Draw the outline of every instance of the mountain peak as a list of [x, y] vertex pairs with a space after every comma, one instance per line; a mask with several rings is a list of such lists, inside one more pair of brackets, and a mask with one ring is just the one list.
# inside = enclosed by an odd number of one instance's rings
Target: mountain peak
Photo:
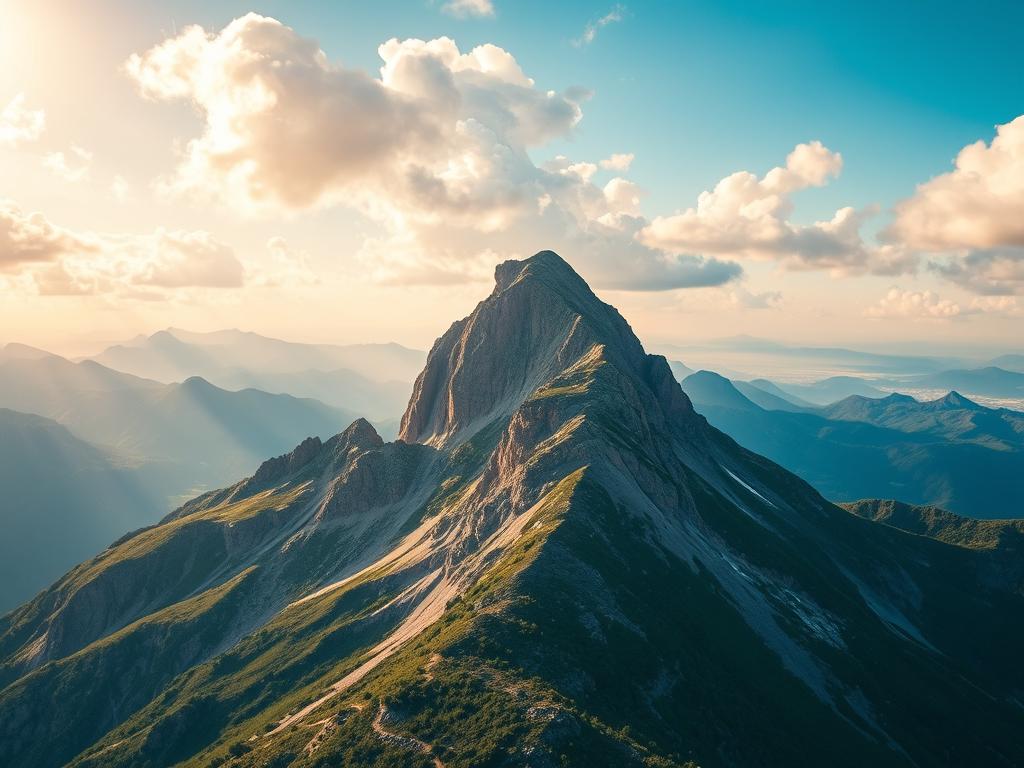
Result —
[[737, 389], [733, 382], [717, 373], [706, 370], [699, 370], [684, 379], [681, 384], [683, 389], [693, 402], [698, 405], [713, 406], [742, 410], [757, 410], [758, 408], [754, 403]]
[[946, 408], [963, 409], [974, 409], [980, 407], [977, 403], [967, 398], [955, 390], [952, 390], [946, 395], [934, 402], [938, 405]]
[[259, 467], [252, 477], [252, 482], [261, 485], [269, 484], [281, 479], [303, 467], [311, 461], [320, 451], [322, 447], [321, 439], [314, 436], [305, 439], [289, 453], [264, 461]]
[[15, 342], [11, 342], [0, 348], [0, 359], [32, 360], [56, 357], [58, 357], [49, 352], [35, 347]]
[[[631, 328], [615, 308], [601, 301], [583, 279], [560, 257], [552, 251], [542, 251], [527, 260], [503, 262], [495, 271], [495, 289], [468, 317], [453, 324], [435, 344], [417, 381], [398, 436], [406, 442], [423, 442], [440, 447], [466, 437], [500, 417], [510, 415], [529, 395], [577, 362], [598, 352], [602, 362], [612, 362], [622, 373], [635, 378], [658, 380], [652, 387], [661, 388], [664, 380], [675, 382], [663, 357], [656, 372], [649, 366], [648, 357]], [[676, 394], [665, 389], [666, 396], [685, 399], [676, 385]]]
[[548, 281], [561, 281], [590, 291], [585, 282], [566, 261], [553, 251], [543, 250], [529, 258], [521, 260], [508, 260], [495, 267], [495, 292], [504, 291], [520, 280], [532, 278]]
[[210, 392], [219, 389], [204, 378], [198, 375], [189, 376], [183, 381], [179, 385], [181, 389], [187, 392], [200, 393]]
[[915, 398], [909, 395], [897, 392], [893, 392], [888, 395], [880, 399], [888, 403], [916, 403], [917, 401]]
[[383, 441], [377, 431], [367, 419], [361, 417], [353, 421], [351, 425], [345, 429], [341, 435], [343, 442], [351, 444], [379, 446], [383, 445]]

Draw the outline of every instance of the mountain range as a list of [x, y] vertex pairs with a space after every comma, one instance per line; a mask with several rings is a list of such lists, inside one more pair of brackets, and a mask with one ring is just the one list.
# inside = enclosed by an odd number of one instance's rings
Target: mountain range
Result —
[[878, 497], [895, 497], [912, 503], [939, 505], [972, 518], [1012, 517], [1021, 514], [1020, 478], [1024, 472], [1024, 413], [984, 407], [954, 392], [927, 403], [899, 393], [876, 398], [854, 395], [820, 408], [799, 407], [767, 392], [758, 397], [752, 384], [734, 383], [714, 373], [701, 370], [681, 383], [700, 414], [740, 443], [795, 472], [833, 501], [848, 501]]
[[[785, 394], [786, 399], [797, 405], [827, 405], [851, 396], [859, 396], [872, 398], [885, 396], [887, 393], [872, 385], [866, 380], [852, 376], [833, 376], [811, 383], [800, 384], [792, 383], [786, 383], [777, 385]], [[759, 381], [755, 386], [762, 386]]]
[[906, 382], [907, 385], [923, 389], [954, 389], [986, 397], [1012, 399], [1024, 401], [1024, 373], [1006, 370], [995, 366], [973, 369], [957, 369], [939, 372]]
[[311, 437], [230, 487], [202, 495], [75, 568], [36, 598], [0, 620], [0, 763], [11, 766], [575, 766], [811, 766], [1018, 765], [1024, 763], [1024, 672], [1017, 641], [1024, 629], [1024, 567], [1010, 535], [946, 541], [950, 520], [922, 533], [831, 504], [800, 478], [738, 444], [697, 413], [663, 357], [647, 354], [625, 321], [553, 252], [498, 265], [493, 293], [437, 340], [416, 382], [396, 442], [385, 443], [364, 419], [327, 441]]
[[1024, 373], [1024, 354], [1007, 354], [994, 359], [989, 363], [993, 367], [998, 367], [1007, 370], [1014, 371], [1020, 373]]
[[168, 385], [118, 372], [91, 361], [76, 363], [27, 346], [9, 345], [0, 352], [0, 455], [6, 456], [3, 512], [4, 540], [0, 586], [0, 610], [12, 608], [58, 577], [65, 570], [134, 528], [156, 522], [171, 509], [202, 490], [218, 487], [252, 471], [269, 455], [282, 452], [309, 435], [329, 436], [356, 415], [314, 400], [250, 390], [226, 391], [196, 377]]
[[116, 371], [89, 360], [77, 363], [46, 353], [28, 354], [24, 348], [8, 345], [0, 356], [0, 407], [54, 419], [78, 437], [112, 452], [120, 462], [143, 473], [163, 496], [178, 496], [192, 488], [218, 486], [253, 469], [265, 456], [282, 451], [311, 434], [327, 436], [356, 415], [313, 400], [252, 390], [226, 391], [196, 377], [168, 385]]
[[[944, 370], [935, 373], [866, 379], [855, 376], [833, 376], [809, 383], [777, 382], [762, 378], [746, 382], [800, 406], [809, 407], [829, 405], [852, 395], [874, 398], [880, 398], [894, 392], [924, 397], [937, 392], [957, 391], [974, 398], [996, 404], [996, 408], [1007, 405], [1018, 410], [1024, 409], [1024, 373], [989, 366], [981, 368]], [[742, 374], [726, 375], [739, 387]], [[677, 378], [685, 378], [685, 372], [681, 371]]]
[[197, 375], [218, 386], [231, 390], [248, 388], [312, 398], [375, 420], [398, 419], [409, 396], [412, 382], [422, 365], [425, 354], [393, 343], [347, 345], [305, 344], [269, 338], [254, 333], [235, 330], [199, 333], [170, 328], [126, 343], [112, 346], [89, 359], [115, 370], [166, 383], [180, 382]]

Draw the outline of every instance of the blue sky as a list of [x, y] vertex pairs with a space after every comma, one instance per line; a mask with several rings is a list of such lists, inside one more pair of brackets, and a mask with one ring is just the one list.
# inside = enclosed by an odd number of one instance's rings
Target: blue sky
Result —
[[[302, 34], [317, 38], [331, 58], [374, 71], [380, 64], [376, 45], [388, 38], [453, 36], [463, 49], [491, 41], [514, 53], [524, 70], [544, 87], [560, 89], [579, 84], [594, 91], [577, 134], [554, 149], [593, 157], [620, 148], [638, 153], [633, 170], [643, 178], [655, 202], [671, 208], [735, 169], [768, 170], [798, 142], [818, 138], [848, 159], [842, 177], [807, 200], [799, 215], [820, 216], [842, 204], [890, 203], [911, 193], [915, 184], [948, 169], [957, 150], [1024, 112], [1024, 68], [1021, 64], [1020, 37], [1024, 24], [1024, 3], [1006, 2], [665, 2], [498, 2], [494, 18], [456, 18], [437, 12], [441, 2], [199, 2], [155, 5], [152, 17], [167, 24], [201, 23], [213, 29], [250, 10], [283, 19]], [[619, 6], [624, 19], [601, 29], [592, 45], [572, 46], [587, 25]]]
[[[1024, 234], [1010, 222], [1024, 191], [1024, 120], [1024, 76], [1018, 40], [1024, 21], [1022, 3], [560, 2], [493, 0], [492, 15], [446, 13], [446, 0], [391, 2], [232, 2], [97, 0], [76, 14], [57, 0], [0, 0], [0, 110], [15, 103], [21, 138], [4, 142], [0, 124], [0, 194], [15, 225], [36, 212], [80, 249], [40, 263], [0, 249], [0, 286], [8, 297], [0, 316], [12, 339], [61, 344], [70, 325], [83, 346], [172, 324], [208, 330], [229, 325], [313, 340], [395, 339], [422, 346], [485, 291], [493, 262], [555, 246], [649, 338], [668, 342], [742, 332], [802, 343], [889, 344], [915, 342], [1016, 347], [1024, 311]], [[182, 48], [184, 29], [199, 24], [213, 48], [251, 11], [280, 21], [285, 50], [308, 38], [326, 54], [326, 63], [307, 66], [311, 83], [328, 71], [363, 72], [380, 79], [379, 45], [387, 40], [452, 38], [463, 56], [481, 45], [499, 46], [534, 83], [521, 94], [532, 99], [551, 90], [557, 103], [578, 105], [578, 120], [546, 127], [540, 140], [501, 139], [490, 151], [521, 153], [530, 160], [473, 182], [472, 195], [513, 195], [541, 211], [481, 207], [478, 221], [434, 216], [410, 188], [384, 191], [387, 174], [406, 173], [408, 166], [382, 166], [377, 178], [313, 189], [298, 171], [274, 189], [227, 190], [231, 177], [210, 141], [210, 116], [243, 82], [220, 82], [215, 100], [193, 79], [186, 93], [141, 78], [167, 76], [148, 58], [142, 75], [129, 76], [125, 62], [160, 45]], [[243, 145], [234, 171], [273, 169], [277, 148], [315, 169], [318, 147], [258, 147]], [[972, 171], [953, 172], [957, 153], [975, 142], [992, 143], [998, 126], [1008, 126], [1000, 147], [983, 151], [980, 187]], [[313, 89], [283, 120], [317, 120], [338, 93]], [[440, 180], [456, 164], [496, 157], [464, 146], [429, 170]], [[696, 210], [698, 196], [721, 182], [761, 187], [713, 195], [710, 219]], [[170, 195], [192, 151], [209, 175]], [[26, 139], [24, 119], [46, 113], [46, 129]], [[271, 288], [284, 272], [305, 277], [284, 292]], [[410, 308], [382, 320], [367, 309], [384, 305]], [[297, 309], [315, 306], [329, 321], [311, 322]], [[620, 168], [607, 163], [614, 152], [635, 155]], [[370, 118], [356, 107], [341, 123]], [[242, 44], [270, 57], [256, 37]], [[257, 192], [278, 203], [252, 207]], [[493, 99], [508, 85], [492, 78]], [[795, 149], [808, 153], [801, 162], [786, 159]], [[306, 183], [303, 201], [286, 196]], [[324, 145], [324, 158], [345, 149]]]

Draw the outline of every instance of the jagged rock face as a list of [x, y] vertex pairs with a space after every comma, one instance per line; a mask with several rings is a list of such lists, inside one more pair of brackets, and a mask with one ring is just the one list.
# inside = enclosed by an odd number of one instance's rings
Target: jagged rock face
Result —
[[[507, 418], [529, 394], [585, 356], [596, 344], [604, 347], [603, 355], [626, 372], [643, 371], [647, 358], [638, 340], [618, 311], [600, 301], [581, 278], [553, 252], [544, 251], [525, 261], [507, 261], [496, 268], [494, 292], [467, 318], [454, 324], [433, 346], [425, 368], [416, 381], [412, 398], [402, 421], [400, 439], [444, 446], [466, 437], [497, 418]], [[670, 386], [671, 372], [661, 385], [666, 396], [677, 399], [677, 408], [686, 409], [685, 398]]]
[[297, 471], [303, 467], [319, 453], [322, 447], [322, 441], [316, 436], [308, 438], [288, 454], [270, 459], [261, 464], [252, 477], [253, 484], [267, 484], [281, 479]]

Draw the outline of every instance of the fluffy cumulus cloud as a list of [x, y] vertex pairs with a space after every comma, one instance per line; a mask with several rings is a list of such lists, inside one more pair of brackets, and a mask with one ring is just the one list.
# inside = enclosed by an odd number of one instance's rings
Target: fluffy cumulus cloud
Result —
[[960, 304], [948, 299], [943, 299], [931, 291], [919, 291], [905, 290], [893, 286], [881, 300], [866, 309], [864, 313], [867, 317], [878, 318], [943, 319], [949, 319], [961, 315], [964, 311]]
[[600, 161], [600, 168], [621, 172], [625, 172], [629, 170], [635, 157], [634, 153], [616, 153]]
[[492, 219], [519, 202], [531, 165], [524, 157], [524, 149], [565, 133], [580, 119], [579, 95], [538, 90], [507, 51], [485, 44], [463, 55], [451, 39], [387, 41], [378, 49], [384, 63], [378, 79], [362, 71], [332, 65], [314, 41], [302, 37], [275, 20], [249, 14], [212, 35], [194, 26], [146, 53], [129, 59], [126, 67], [145, 95], [160, 99], [189, 98], [206, 118], [204, 134], [188, 143], [183, 163], [169, 185], [199, 191], [211, 183], [238, 202], [300, 208], [357, 197], [370, 206], [396, 195], [411, 212], [423, 217], [470, 204], [469, 217], [484, 209]]
[[24, 95], [18, 94], [6, 104], [0, 112], [0, 146], [14, 146], [38, 140], [45, 127], [45, 111], [26, 107]]
[[491, 17], [495, 15], [495, 10], [491, 0], [449, 0], [442, 5], [442, 11], [457, 18], [472, 17]]
[[990, 144], [980, 141], [963, 148], [956, 157], [954, 170], [936, 177], [918, 187], [914, 195], [896, 206], [894, 221], [882, 236], [905, 247], [935, 254], [933, 269], [970, 290], [991, 294], [1024, 293], [1024, 114], [1011, 122], [997, 127], [997, 134]]
[[795, 269], [828, 269], [847, 272], [875, 267], [874, 254], [866, 247], [860, 235], [860, 226], [874, 209], [858, 211], [849, 207], [838, 209], [831, 219], [804, 226], [790, 223], [793, 193], [811, 187], [820, 187], [842, 170], [842, 156], [815, 141], [796, 146], [787, 158], [785, 166], [776, 167], [760, 178], [747, 171], [736, 172], [718, 182], [714, 189], [701, 193], [695, 206], [668, 216], [657, 217], [641, 233], [642, 239], [650, 245], [673, 251], [726, 255], [775, 260]]
[[915, 248], [930, 251], [958, 249], [989, 249], [1008, 246], [1024, 246], [1024, 114], [1009, 123], [998, 127], [996, 136], [990, 144], [980, 141], [963, 148], [956, 157], [954, 170], [936, 177], [918, 187], [914, 196], [895, 206], [895, 219], [888, 232], [889, 236]]
[[230, 248], [205, 232], [188, 232], [159, 229], [152, 234], [136, 235], [76, 232], [56, 226], [40, 213], [25, 213], [12, 201], [0, 201], [0, 272], [27, 274], [41, 294], [115, 294], [157, 299], [172, 290], [199, 287], [225, 288], [241, 286], [244, 276], [243, 266]]
[[[560, 158], [538, 167], [529, 154], [553, 139], [570, 135], [581, 118], [585, 90], [552, 91], [539, 88], [509, 52], [488, 43], [463, 53], [451, 39], [387, 41], [378, 48], [382, 63], [378, 76], [331, 63], [315, 42], [272, 19], [250, 14], [211, 34], [195, 26], [128, 61], [125, 68], [147, 98], [189, 100], [204, 118], [203, 131], [186, 145], [179, 167], [163, 184], [171, 192], [215, 196], [242, 210], [286, 209], [294, 211], [340, 204], [355, 207], [379, 224], [382, 231], [364, 243], [361, 253], [368, 268], [381, 279], [441, 282], [475, 276], [501, 258], [527, 255], [542, 248], [559, 248], [600, 285], [649, 289], [721, 283], [740, 274], [736, 264], [689, 254], [669, 254], [638, 241], [636, 235], [647, 223], [639, 214], [639, 190], [625, 179], [595, 183], [599, 165]], [[629, 165], [622, 157], [606, 168], [621, 172]]]
[[91, 251], [94, 246], [77, 236], [52, 225], [40, 212], [25, 213], [12, 201], [0, 199], [0, 271], [10, 271], [26, 264], [38, 262], [51, 262], [68, 253], [79, 253]]
[[1024, 308], [1015, 296], [1007, 296], [979, 296], [973, 298], [970, 305], [972, 310], [981, 313], [1004, 315], [1010, 317], [1018, 317], [1024, 314]]

